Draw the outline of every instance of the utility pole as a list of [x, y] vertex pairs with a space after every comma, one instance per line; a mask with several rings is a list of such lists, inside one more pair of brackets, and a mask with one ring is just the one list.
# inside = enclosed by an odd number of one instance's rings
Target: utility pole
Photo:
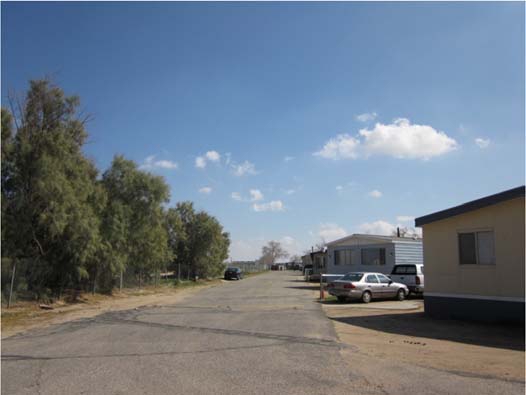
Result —
[[12, 293], [13, 291], [14, 281], [16, 269], [16, 260], [14, 260], [13, 265], [12, 275], [10, 287], [10, 291], [8, 301], [7, 308], [9, 308], [11, 304]]

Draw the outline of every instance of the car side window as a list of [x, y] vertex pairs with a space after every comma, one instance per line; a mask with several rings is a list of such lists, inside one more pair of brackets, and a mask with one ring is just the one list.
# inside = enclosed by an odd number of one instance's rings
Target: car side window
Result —
[[368, 275], [366, 278], [366, 282], [369, 283], [377, 283], [379, 282], [376, 276], [377, 275]]
[[377, 275], [378, 279], [379, 279], [380, 283], [384, 284], [388, 284], [391, 280], [387, 277], [383, 275]]

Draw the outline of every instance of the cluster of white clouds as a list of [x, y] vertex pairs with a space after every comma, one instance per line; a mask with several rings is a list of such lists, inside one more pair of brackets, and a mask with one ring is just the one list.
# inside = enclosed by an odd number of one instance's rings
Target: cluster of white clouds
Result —
[[373, 113], [366, 113], [360, 114], [355, 117], [358, 121], [365, 123], [373, 120], [377, 118], [377, 113], [375, 112], [371, 112]]
[[199, 193], [208, 195], [209, 194], [212, 192], [212, 188], [207, 186], [205, 187], [203, 187], [199, 189]]
[[370, 197], [376, 198], [379, 198], [383, 196], [382, 192], [379, 192], [381, 191], [375, 189], [375, 190], [370, 191], [368, 194]]
[[205, 154], [201, 156], [197, 156], [195, 159], [195, 166], [198, 168], [204, 168], [206, 167], [208, 162], [220, 163], [221, 156], [217, 151], [213, 150], [210, 151], [206, 152]]
[[284, 211], [285, 207], [282, 201], [280, 200], [274, 200], [269, 202], [260, 204], [255, 202], [252, 206], [253, 210], [257, 212], [272, 211]]
[[[246, 175], [253, 175], [258, 174], [254, 164], [246, 160], [241, 163], [236, 163], [232, 161], [230, 153], [224, 153], [224, 165], [230, 168], [232, 174], [239, 177]], [[197, 156], [195, 159], [195, 167], [201, 169], [205, 169], [208, 163], [213, 163], [220, 164], [222, 157], [220, 153], [214, 150], [210, 150], [203, 155]]]
[[433, 157], [443, 155], [458, 148], [458, 143], [452, 138], [428, 125], [411, 124], [407, 118], [397, 118], [390, 124], [376, 123], [373, 129], [361, 129], [356, 137], [348, 134], [340, 134], [326, 142], [322, 149], [314, 153], [314, 155], [333, 160], [367, 158], [374, 155], [381, 155], [404, 159], [418, 159], [427, 160]]
[[257, 172], [254, 164], [246, 160], [244, 162], [239, 164], [233, 163], [231, 165], [232, 170], [232, 174], [239, 177], [246, 175], [255, 175], [259, 173]]
[[143, 170], [164, 169], [173, 170], [178, 168], [178, 163], [168, 160], [155, 160], [156, 156], [152, 155], [147, 157], [144, 161], [139, 167], [139, 169]]
[[345, 237], [348, 233], [344, 228], [334, 223], [321, 223], [318, 231], [318, 235], [322, 240], [329, 241], [333, 241]]
[[250, 189], [249, 192], [249, 198], [243, 198], [241, 194], [238, 192], [232, 192], [231, 195], [232, 199], [238, 201], [249, 202], [253, 202], [260, 201], [264, 199], [264, 196], [262, 192], [258, 189]]
[[258, 189], [249, 189], [249, 197], [245, 198], [238, 192], [232, 192], [230, 197], [234, 200], [241, 202], [248, 202], [252, 203], [252, 208], [255, 212], [274, 211], [284, 211], [285, 207], [281, 200], [274, 200], [264, 203], [257, 203], [264, 200], [264, 194]]
[[476, 145], [480, 148], [483, 149], [488, 148], [488, 147], [490, 144], [490, 139], [478, 138], [476, 138], [475, 141]]

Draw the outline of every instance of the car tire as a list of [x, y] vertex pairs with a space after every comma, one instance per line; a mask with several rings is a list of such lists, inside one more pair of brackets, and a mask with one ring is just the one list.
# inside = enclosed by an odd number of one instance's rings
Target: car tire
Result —
[[337, 300], [339, 303], [343, 303], [347, 301], [347, 298], [344, 296], [337, 296]]
[[363, 303], [369, 303], [371, 301], [372, 297], [371, 293], [368, 291], [364, 291], [366, 292], [363, 292], [361, 299]]
[[397, 300], [402, 301], [404, 301], [406, 297], [406, 294], [404, 290], [403, 289], [399, 289], [397, 293]]

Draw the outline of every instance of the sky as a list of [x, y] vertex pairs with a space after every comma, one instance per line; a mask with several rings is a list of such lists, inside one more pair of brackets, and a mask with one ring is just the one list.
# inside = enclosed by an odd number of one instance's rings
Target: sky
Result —
[[164, 176], [171, 189], [171, 205], [186, 199], [218, 218], [231, 236], [230, 257], [234, 260], [258, 259], [262, 245], [271, 240], [280, 241], [290, 254], [299, 254], [323, 240], [327, 242], [353, 233], [389, 234], [397, 226], [414, 227], [414, 218], [524, 184], [525, 172], [525, 3], [512, 3], [223, 3], [1, 3], [1, 93], [4, 106], [8, 91], [25, 92], [29, 80], [49, 77], [69, 95], [80, 95], [82, 110], [94, 117], [87, 127], [90, 137], [84, 150], [102, 172], [109, 167], [116, 153], [138, 162], [142, 169]]

